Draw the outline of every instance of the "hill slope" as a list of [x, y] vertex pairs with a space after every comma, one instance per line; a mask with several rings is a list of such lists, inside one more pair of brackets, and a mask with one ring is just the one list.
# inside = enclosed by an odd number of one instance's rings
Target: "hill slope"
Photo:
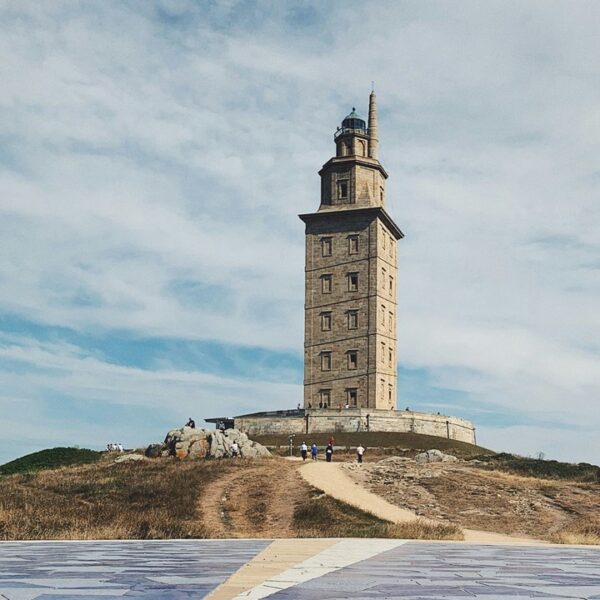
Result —
[[0, 475], [7, 475], [19, 473], [25, 473], [37, 471], [45, 469], [51, 469], [59, 467], [93, 463], [98, 461], [103, 453], [91, 450], [68, 447], [57, 447], [55, 448], [42, 450], [19, 458], [0, 466]]

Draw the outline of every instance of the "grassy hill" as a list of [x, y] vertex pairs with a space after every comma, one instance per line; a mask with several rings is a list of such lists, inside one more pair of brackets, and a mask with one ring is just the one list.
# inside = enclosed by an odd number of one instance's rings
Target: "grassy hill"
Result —
[[[380, 454], [391, 454], [411, 456], [418, 452], [435, 448], [458, 457], [466, 459], [478, 457], [485, 455], [494, 455], [494, 452], [485, 448], [460, 441], [433, 436], [411, 433], [385, 432], [361, 432], [341, 432], [325, 433], [297, 434], [293, 442], [296, 448], [304, 441], [308, 444], [316, 443], [322, 450], [332, 435], [335, 439], [335, 447], [353, 449], [360, 443], [367, 449], [367, 453], [371, 450]], [[271, 435], [251, 436], [253, 440], [271, 448], [279, 448], [278, 453], [285, 453], [288, 447], [289, 436], [285, 434], [269, 434]]]
[[29, 473], [47, 469], [52, 469], [67, 466], [86, 464], [97, 462], [101, 457], [103, 453], [91, 450], [68, 447], [55, 447], [57, 448], [47, 449], [26, 455], [0, 466], [0, 475], [8, 475], [22, 473]]

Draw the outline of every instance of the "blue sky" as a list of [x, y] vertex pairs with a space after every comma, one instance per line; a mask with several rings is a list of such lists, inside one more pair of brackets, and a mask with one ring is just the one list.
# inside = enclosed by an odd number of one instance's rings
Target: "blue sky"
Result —
[[301, 398], [303, 314], [303, 227], [296, 215], [318, 208], [320, 167], [334, 152], [332, 133], [353, 105], [364, 115], [372, 79], [376, 84], [380, 114], [380, 158], [390, 174], [387, 207], [406, 235], [399, 254], [398, 406], [460, 415], [476, 422], [479, 442], [492, 448], [578, 461], [600, 461], [600, 201], [599, 5], [594, 2], [200, 2], [167, 0], [154, 2], [3, 2], [0, 6], [0, 212], [0, 462], [51, 445], [103, 446], [108, 440], [144, 446], [187, 419], [295, 406]]

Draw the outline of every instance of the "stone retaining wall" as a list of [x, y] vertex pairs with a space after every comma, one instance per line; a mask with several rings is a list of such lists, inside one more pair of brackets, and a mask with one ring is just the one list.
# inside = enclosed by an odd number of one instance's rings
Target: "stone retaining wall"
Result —
[[409, 411], [395, 411], [360, 409], [344, 409], [340, 410], [313, 409], [311, 410], [281, 411], [266, 413], [257, 413], [235, 417], [235, 428], [246, 433], [251, 437], [255, 436], [275, 434], [300, 434], [368, 431], [375, 432], [399, 432], [424, 434], [476, 444], [475, 429], [472, 423], [457, 417]]

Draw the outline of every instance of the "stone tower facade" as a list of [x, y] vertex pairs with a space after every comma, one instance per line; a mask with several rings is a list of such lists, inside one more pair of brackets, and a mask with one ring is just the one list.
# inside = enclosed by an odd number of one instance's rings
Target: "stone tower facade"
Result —
[[318, 212], [300, 215], [306, 226], [305, 295], [305, 345], [304, 408], [312, 408], [345, 406], [388, 410], [396, 408], [397, 378], [396, 362], [397, 242], [404, 236], [385, 209], [385, 185], [388, 175], [378, 159], [377, 111], [375, 93], [370, 93], [368, 125], [354, 110], [344, 119], [334, 136], [337, 154], [321, 168], [321, 202]]

